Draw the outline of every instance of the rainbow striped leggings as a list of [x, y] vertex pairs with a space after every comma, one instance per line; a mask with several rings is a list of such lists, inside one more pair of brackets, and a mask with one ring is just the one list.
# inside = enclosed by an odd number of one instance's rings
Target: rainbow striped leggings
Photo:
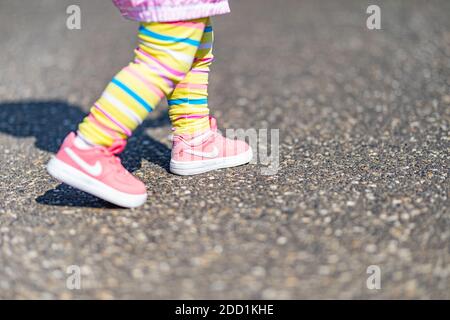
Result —
[[139, 44], [135, 51], [135, 59], [114, 77], [101, 96], [91, 109], [89, 114], [79, 126], [78, 133], [87, 140], [95, 144], [109, 146], [117, 139], [125, 139], [132, 135], [133, 131], [157, 105], [163, 97], [167, 97], [169, 108], [169, 115], [176, 134], [189, 134], [205, 130], [209, 127], [208, 92], [207, 94], [209, 67], [213, 60], [212, 48], [213, 44], [213, 30], [209, 18], [203, 18], [189, 21], [162, 23], [142, 23], [139, 28]]

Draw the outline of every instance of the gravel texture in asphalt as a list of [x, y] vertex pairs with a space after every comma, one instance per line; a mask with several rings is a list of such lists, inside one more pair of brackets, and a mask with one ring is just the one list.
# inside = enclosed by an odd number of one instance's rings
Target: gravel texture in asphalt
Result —
[[[69, 131], [73, 130], [114, 74], [132, 58], [137, 24], [123, 19], [109, 1], [80, 1], [82, 30], [67, 30], [66, 25], [68, 0], [0, 1], [0, 298], [248, 298], [257, 299], [330, 298], [450, 298], [449, 122], [450, 118], [450, 1], [376, 1], [381, 8], [381, 30], [368, 30], [366, 25], [368, 1], [345, 1], [249, 0], [232, 2], [233, 14], [216, 18], [216, 62], [211, 76], [210, 105], [222, 128], [279, 129], [279, 168], [274, 175], [264, 175], [262, 162], [192, 177], [180, 177], [168, 173], [170, 125], [165, 104], [160, 106], [131, 139], [122, 157], [125, 166], [148, 185], [149, 199], [143, 207], [132, 210], [119, 209], [82, 192], [58, 183], [45, 172], [45, 165]], [[73, 264], [81, 267], [81, 290], [66, 289], [67, 268]], [[367, 268], [373, 264], [381, 269], [381, 290], [371, 290], [366, 286]]]

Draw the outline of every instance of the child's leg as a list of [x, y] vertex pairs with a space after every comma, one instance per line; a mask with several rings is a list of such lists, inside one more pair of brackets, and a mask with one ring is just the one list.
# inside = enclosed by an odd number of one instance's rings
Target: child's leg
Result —
[[168, 98], [169, 108], [169, 115], [176, 134], [192, 134], [198, 132], [203, 132], [209, 128], [208, 89], [208, 78], [211, 64], [213, 60], [213, 31], [210, 20], [208, 19], [200, 45], [195, 57], [191, 70], [187, 73], [186, 77], [177, 84], [173, 92]]
[[148, 113], [154, 109], [162, 97], [169, 95], [177, 83], [185, 78], [186, 74], [191, 68], [193, 61], [201, 42], [208, 19], [204, 18], [185, 22], [167, 23], [142, 23], [139, 30], [139, 46], [135, 51], [135, 60], [117, 74], [105, 90], [102, 96], [93, 106], [90, 113], [79, 126], [78, 133], [85, 139], [93, 144], [109, 146], [117, 139], [125, 139], [131, 135], [133, 130], [144, 120]]
[[208, 82], [209, 68], [213, 60], [212, 48], [213, 44], [213, 31], [209, 20], [191, 69], [184, 79], [178, 83], [175, 89], [168, 98], [170, 108], [169, 113], [175, 132], [173, 139], [170, 172], [181, 175], [194, 175], [222, 168], [234, 167], [250, 162], [253, 156], [250, 146], [244, 141], [226, 138], [217, 131], [216, 119], [209, 117], [208, 100]]

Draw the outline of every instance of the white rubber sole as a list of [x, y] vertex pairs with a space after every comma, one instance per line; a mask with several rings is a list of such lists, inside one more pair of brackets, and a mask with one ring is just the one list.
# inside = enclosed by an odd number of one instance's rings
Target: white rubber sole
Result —
[[118, 206], [128, 208], [135, 208], [145, 203], [147, 198], [147, 194], [128, 194], [117, 190], [68, 165], [54, 156], [48, 163], [47, 168], [48, 173], [56, 179], [73, 187], [93, 195]]
[[170, 171], [175, 174], [184, 176], [189, 175], [194, 175], [199, 174], [218, 169], [233, 167], [238, 166], [249, 163], [253, 157], [253, 153], [251, 147], [246, 152], [232, 157], [220, 158], [195, 161], [180, 161], [170, 160]]

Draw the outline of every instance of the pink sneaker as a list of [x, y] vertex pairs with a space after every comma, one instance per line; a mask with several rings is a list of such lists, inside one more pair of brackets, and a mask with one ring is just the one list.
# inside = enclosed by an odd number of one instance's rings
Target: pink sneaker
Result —
[[180, 175], [194, 175], [218, 169], [239, 166], [250, 162], [253, 156], [251, 147], [247, 143], [243, 141], [227, 139], [217, 132], [217, 126], [215, 118], [210, 118], [210, 125], [211, 129], [199, 135], [194, 136], [184, 135], [177, 135], [173, 136], [173, 141], [172, 154], [170, 164], [170, 172]]
[[102, 199], [119, 206], [128, 208], [137, 207], [145, 203], [147, 196], [146, 188], [144, 184], [129, 173], [122, 165], [119, 158], [116, 155], [124, 149], [125, 145], [124, 141], [117, 142], [113, 146], [109, 148], [97, 146], [86, 148], [77, 145], [75, 141], [76, 135], [72, 132], [66, 138], [56, 156], [51, 159], [47, 166], [47, 170], [54, 178], [71, 186], [96, 196]]

